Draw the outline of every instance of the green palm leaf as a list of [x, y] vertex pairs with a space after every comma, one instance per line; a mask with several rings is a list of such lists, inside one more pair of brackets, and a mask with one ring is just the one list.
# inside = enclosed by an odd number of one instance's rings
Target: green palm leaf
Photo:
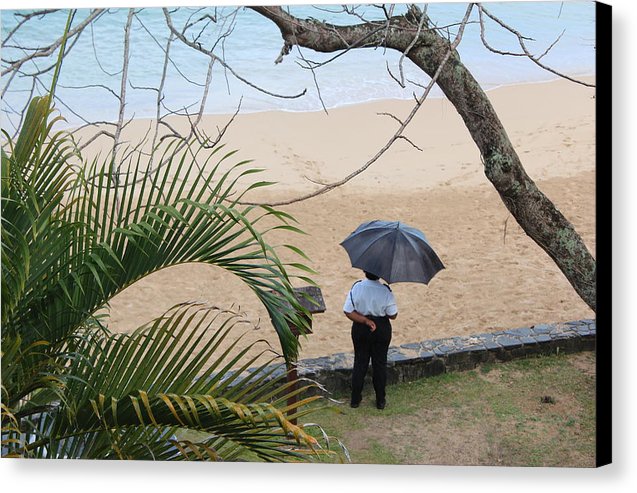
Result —
[[[208, 163], [217, 153], [211, 153], [199, 167], [186, 164], [186, 157], [197, 159], [198, 151], [186, 146], [179, 154], [171, 154], [174, 145], [166, 145], [163, 168], [152, 174], [141, 171], [141, 161], [131, 162], [123, 180], [111, 180], [106, 162], [98, 172], [96, 162], [89, 172], [94, 178], [89, 180], [82, 168], [68, 166], [69, 146], [62, 134], [52, 137], [63, 142], [46, 146], [47, 152], [37, 154], [45, 163], [41, 165], [29, 165], [33, 160], [24, 150], [26, 143], [41, 141], [31, 131], [21, 133], [16, 146], [21, 155], [9, 157], [9, 168], [16, 171], [21, 180], [9, 180], [8, 197], [3, 202], [3, 243], [8, 246], [2, 252], [14, 252], [12, 258], [5, 258], [7, 291], [14, 296], [3, 300], [3, 314], [7, 324], [9, 313], [16, 326], [32, 328], [32, 334], [22, 332], [25, 340], [42, 339], [44, 329], [51, 341], [63, 340], [69, 329], [80, 326], [111, 298], [139, 279], [168, 266], [191, 262], [210, 263], [229, 270], [247, 283], [268, 310], [285, 354], [290, 358], [296, 355], [296, 340], [288, 329], [289, 322], [304, 328], [306, 317], [298, 317], [303, 310], [292, 295], [290, 280], [285, 267], [254, 225], [264, 220], [285, 222], [289, 217], [270, 208], [239, 207], [237, 203], [243, 192], [237, 194], [234, 188], [238, 180], [257, 171], [236, 165], [216, 177], [221, 165], [234, 153], [226, 153], [215, 165]], [[44, 181], [40, 169], [64, 169], [59, 173], [47, 173]], [[26, 121], [41, 124], [40, 111]], [[294, 270], [309, 271], [302, 263], [292, 263]], [[53, 184], [53, 190], [39, 190], [46, 183]], [[47, 105], [43, 98], [35, 108]], [[44, 303], [46, 311], [36, 308]], [[39, 320], [31, 320], [36, 312]], [[283, 224], [269, 229], [290, 226]], [[16, 305], [22, 309], [13, 313]]]
[[[276, 368], [261, 372], [231, 371], [253, 345], [239, 346], [240, 338], [234, 338], [227, 349], [220, 350], [221, 345], [233, 330], [245, 322], [232, 312], [190, 304], [177, 307], [132, 335], [118, 334], [79, 339], [71, 351], [79, 356], [71, 363], [66, 391], [76, 411], [72, 416], [60, 412], [44, 415], [31, 426], [31, 436], [45, 435], [26, 447], [26, 452], [47, 457], [156, 458], [178, 453], [189, 459], [235, 460], [248, 453], [264, 460], [306, 459], [326, 453], [314, 438], [288, 420], [286, 414], [319, 398], [311, 397], [291, 407], [281, 408], [291, 394], [283, 381], [271, 377]], [[177, 437], [185, 429], [202, 431], [206, 439], [199, 442], [180, 441]], [[258, 355], [246, 360], [242, 368], [254, 365]], [[268, 402], [257, 399], [267, 394], [272, 398]]]
[[[138, 280], [162, 268], [197, 261], [222, 267], [245, 281], [269, 313], [287, 359], [297, 355], [297, 343], [288, 326], [305, 327], [309, 316], [293, 295], [291, 280], [295, 277], [311, 283], [308, 278], [287, 271], [313, 272], [299, 262], [283, 264], [265, 236], [279, 228], [299, 233], [290, 215], [268, 207], [240, 206], [240, 200], [247, 191], [269, 184], [262, 181], [239, 185], [258, 171], [244, 162], [228, 166], [235, 152], [221, 154], [222, 146], [202, 158], [200, 148], [167, 142], [160, 168], [148, 174], [140, 157], [113, 167], [113, 161], [82, 163], [68, 134], [53, 132], [49, 97], [32, 101], [16, 143], [8, 139], [2, 154], [2, 434], [3, 456], [218, 460], [305, 460], [325, 454], [314, 438], [289, 420], [306, 414], [314, 396], [289, 406], [286, 400], [307, 390], [279, 380], [282, 372], [260, 360], [259, 371], [248, 372], [259, 356], [245, 357], [252, 347], [229, 335], [238, 321], [236, 314], [194, 305], [179, 306], [132, 334], [111, 334], [104, 324], [102, 311], [111, 298]], [[286, 249], [306, 259], [302, 251], [290, 244]]]

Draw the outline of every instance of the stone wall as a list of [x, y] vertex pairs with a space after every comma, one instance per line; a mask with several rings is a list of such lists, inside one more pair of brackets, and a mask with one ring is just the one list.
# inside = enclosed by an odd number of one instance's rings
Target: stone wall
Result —
[[[468, 336], [425, 341], [390, 347], [388, 354], [388, 384], [410, 381], [447, 372], [469, 370], [480, 364], [533, 356], [575, 352], [595, 349], [596, 333], [596, 324], [594, 320], [580, 320], [562, 323], [547, 324]], [[299, 378], [305, 377], [320, 383], [328, 392], [338, 394], [349, 393], [352, 367], [354, 357], [353, 353], [339, 353], [324, 357], [300, 360], [297, 366]], [[366, 378], [371, 379], [371, 370]]]

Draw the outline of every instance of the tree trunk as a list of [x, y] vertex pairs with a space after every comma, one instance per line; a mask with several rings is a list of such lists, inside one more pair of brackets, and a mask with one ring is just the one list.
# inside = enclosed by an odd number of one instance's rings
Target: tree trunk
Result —
[[[522, 228], [554, 261], [579, 295], [592, 310], [596, 310], [596, 262], [571, 224], [539, 189], [526, 172], [486, 94], [454, 51], [438, 75], [437, 84], [459, 113], [481, 153], [486, 176], [496, 189], [505, 205]], [[322, 52], [332, 52], [349, 48], [356, 48], [382, 45], [403, 52], [408, 49], [417, 33], [421, 12], [412, 8], [408, 14], [391, 18], [389, 22], [367, 23], [349, 26], [336, 26], [313, 20], [298, 19], [288, 14], [279, 7], [252, 7], [255, 11], [274, 22], [280, 28], [284, 41], [283, 54], [287, 54], [292, 46], [297, 45]], [[449, 50], [450, 42], [432, 29], [428, 29], [429, 23], [427, 18], [417, 40], [408, 53], [407, 57], [432, 78]]]

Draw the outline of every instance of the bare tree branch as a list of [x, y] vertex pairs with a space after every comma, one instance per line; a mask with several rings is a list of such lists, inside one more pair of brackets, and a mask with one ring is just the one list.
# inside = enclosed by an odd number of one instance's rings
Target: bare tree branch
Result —
[[121, 131], [124, 125], [124, 118], [126, 103], [126, 90], [128, 78], [128, 71], [130, 59], [130, 30], [134, 13], [134, 9], [130, 8], [128, 12], [126, 25], [124, 31], [124, 49], [121, 81], [120, 85], [118, 118], [114, 134], [114, 140], [111, 153], [111, 161], [110, 172], [112, 178], [116, 184], [116, 179], [114, 175], [114, 171], [117, 149], [120, 144]]
[[[403, 66], [404, 60], [411, 50], [415, 45], [419, 38], [426, 20], [427, 20], [427, 16], [425, 14], [421, 14], [418, 25], [418, 29], [413, 39], [413, 40], [402, 54], [399, 60], [399, 64], [400, 80], [396, 79], [393, 75], [389, 69], [389, 65], [387, 68], [391, 75], [393, 79], [397, 81], [402, 88], [405, 88], [405, 83], [404, 70]], [[410, 7], [415, 9], [418, 7], [412, 6]]]
[[237, 79], [249, 86], [259, 91], [274, 97], [286, 99], [296, 99], [306, 94], [307, 90], [306, 88], [300, 93], [293, 95], [287, 95], [277, 94], [262, 88], [241, 76], [229, 66], [226, 62], [211, 51], [206, 49], [199, 44], [191, 41], [186, 38], [183, 33], [176, 30], [172, 22], [168, 9], [163, 9], [167, 25], [172, 33], [181, 41], [185, 44], [217, 61]]
[[312, 62], [306, 59], [302, 52], [301, 48], [297, 43], [296, 47], [300, 56], [302, 60], [306, 64], [305, 66], [300, 63], [297, 64], [303, 68], [309, 68], [312, 74], [313, 79], [319, 100], [323, 109], [326, 114], [329, 114], [322, 96], [315, 69], [312, 65]]
[[151, 173], [153, 169], [153, 162], [155, 150], [157, 147], [157, 141], [159, 134], [159, 127], [161, 119], [161, 105], [163, 98], [163, 91], [167, 73], [168, 65], [170, 61], [170, 49], [175, 36], [171, 34], [168, 38], [164, 52], [165, 53], [164, 60], [160, 82], [157, 92], [156, 104], [155, 125], [155, 129], [151, 146], [151, 151], [148, 168]]
[[399, 125], [403, 125], [404, 123], [404, 122], [394, 115], [390, 113], [384, 112], [378, 112], [380, 113], [376, 113], [380, 116], [387, 116], [393, 119], [398, 122]]
[[[510, 26], [505, 23], [500, 19], [492, 14], [481, 4], [477, 4], [480, 22], [481, 38], [483, 43], [486, 48], [495, 53], [508, 56], [519, 56], [526, 57], [541, 68], [562, 78], [587, 87], [595, 87], [595, 85], [569, 76], [550, 67], [540, 61], [557, 43], [561, 38], [564, 33], [560, 34], [558, 38], [549, 46], [545, 52], [538, 57], [534, 56], [527, 48], [525, 41], [529, 39]], [[483, 13], [505, 29], [517, 37], [522, 53], [518, 53], [498, 50], [489, 45], [486, 39], [485, 32], [485, 27], [483, 19]]]
[[[221, 129], [217, 125], [217, 136], [213, 139], [206, 135], [205, 131], [199, 130], [198, 131], [203, 133], [205, 139], [198, 138], [199, 140], [205, 148], [214, 148], [220, 143], [226, 132], [233, 122], [240, 111], [242, 102], [242, 99], [241, 99], [235, 111], [231, 117]], [[197, 127], [193, 127], [193, 130], [197, 129]]]
[[25, 14], [17, 12], [15, 15], [23, 19], [8, 33], [6, 38], [2, 40], [2, 48], [6, 47], [6, 44], [12, 37], [24, 24], [32, 18], [37, 17], [41, 18], [48, 14], [56, 12], [59, 9], [44, 9]]
[[[64, 38], [60, 37], [53, 43], [46, 47], [36, 49], [33, 53], [13, 62], [7, 62], [11, 64], [0, 73], [0, 75], [4, 76], [12, 71], [19, 69], [27, 62], [37, 58], [50, 56], [61, 44]], [[80, 34], [84, 29], [104, 12], [104, 9], [94, 9], [87, 18], [68, 33], [67, 39], [71, 39]]]
[[[142, 20], [136, 14], [136, 19], [147, 33], [160, 49], [165, 52], [165, 50], [163, 46], [152, 31], [148, 28]], [[185, 75], [171, 57], [169, 59], [170, 63], [184, 80], [191, 84], [196, 86], [203, 87], [203, 84], [192, 80]]]
[[102, 84], [89, 84], [78, 86], [67, 85], [58, 83], [58, 87], [66, 89], [80, 90], [84, 89], [97, 88], [102, 89], [108, 92], [112, 95], [119, 101], [121, 97], [114, 90], [107, 86]]
[[92, 46], [94, 57], [98, 65], [99, 69], [107, 75], [113, 77], [118, 75], [122, 72], [120, 71], [112, 73], [107, 71], [102, 65], [100, 61], [100, 58], [97, 53], [97, 49], [95, 44], [94, 27], [94, 23], [91, 23], [90, 26], [91, 38]]

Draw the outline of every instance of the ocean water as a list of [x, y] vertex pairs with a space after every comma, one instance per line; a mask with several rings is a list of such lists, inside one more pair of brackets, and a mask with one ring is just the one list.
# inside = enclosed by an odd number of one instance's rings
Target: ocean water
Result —
[[[404, 90], [388, 75], [387, 66], [398, 75], [400, 53], [380, 48], [352, 50], [312, 72], [299, 66], [302, 58], [322, 63], [335, 55], [295, 49], [278, 64], [274, 63], [282, 47], [281, 35], [274, 24], [248, 9], [225, 7], [216, 11], [219, 19], [228, 14], [234, 14], [205, 31], [198, 42], [209, 48], [232, 22], [232, 33], [218, 43], [215, 50], [237, 74], [269, 92], [290, 96], [306, 91], [301, 98], [277, 98], [259, 91], [241, 81], [218, 64], [213, 68], [211, 88], [205, 108], [206, 113], [234, 113], [240, 101], [242, 113], [271, 110], [313, 111], [381, 99], [395, 98], [408, 99], [422, 89], [409, 83]], [[62, 102], [58, 107], [71, 126], [86, 120], [113, 121], [117, 119], [118, 99], [103, 86], [119, 91], [124, 52], [123, 39], [128, 9], [110, 9], [83, 33], [64, 61], [57, 92]], [[485, 7], [521, 33], [531, 38], [527, 43], [533, 53], [542, 54], [561, 33], [561, 39], [541, 61], [559, 71], [574, 76], [595, 74], [595, 2], [573, 2], [538, 2], [486, 3]], [[163, 47], [168, 35], [164, 14], [160, 8], [145, 8], [138, 12], [132, 23], [126, 117], [154, 117], [157, 92], [148, 88], [159, 86], [163, 67]], [[510, 84], [551, 80], [556, 77], [523, 57], [502, 56], [491, 53], [481, 43], [479, 25], [475, 22], [467, 26], [459, 51], [462, 59], [485, 89]], [[207, 57], [175, 42], [171, 47], [172, 60], [164, 87], [162, 112], [198, 109], [208, 68]], [[21, 57], [20, 46], [32, 47], [49, 43], [61, 35], [69, 12], [61, 11], [42, 20], [30, 21], [2, 47], [3, 71], [6, 61]], [[2, 100], [3, 128], [10, 128], [31, 93], [29, 78], [17, 76], [10, 81], [4, 76], [0, 81], [2, 91], [10, 84]], [[428, 14], [438, 26], [449, 26], [450, 36], [454, 35], [467, 7], [465, 3], [428, 3]], [[337, 24], [357, 24], [358, 18], [335, 13], [338, 7], [291, 6], [289, 11], [298, 16], [309, 16]], [[516, 38], [491, 21], [487, 21], [487, 38], [490, 45], [504, 51], [520, 51]], [[430, 79], [406, 58], [403, 64], [406, 78], [425, 85]], [[14, 14], [25, 12], [4, 10], [1, 14], [3, 42], [19, 20]], [[176, 27], [202, 15], [200, 8], [182, 8], [173, 14]], [[51, 63], [52, 59], [25, 64], [24, 73], [39, 70]], [[358, 6], [358, 13], [378, 18], [381, 12], [370, 6]], [[88, 10], [78, 10], [72, 25], [77, 25], [90, 14]], [[41, 92], [48, 87], [51, 75], [49, 71], [35, 90]], [[397, 4], [394, 11], [403, 12], [406, 6]], [[429, 97], [443, 97], [436, 88]], [[475, 8], [471, 20], [478, 21]]]

